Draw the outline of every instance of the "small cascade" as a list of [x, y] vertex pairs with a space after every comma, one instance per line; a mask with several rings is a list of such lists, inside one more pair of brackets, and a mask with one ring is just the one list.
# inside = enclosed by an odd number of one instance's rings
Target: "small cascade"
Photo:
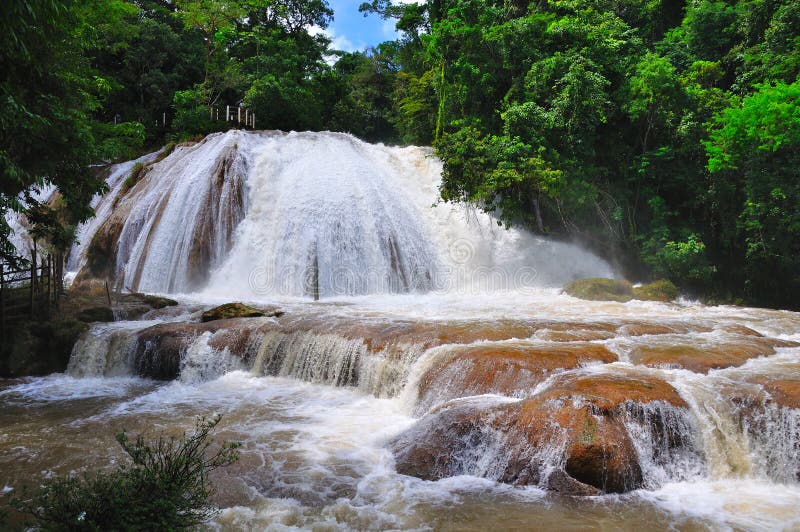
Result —
[[309, 382], [342, 387], [352, 387], [377, 397], [395, 397], [405, 388], [410, 370], [424, 351], [421, 345], [404, 342], [391, 343], [378, 351], [369, 350], [363, 339], [350, 339], [334, 334], [312, 330], [285, 332], [268, 323], [251, 321], [236, 327], [209, 327], [199, 323], [162, 323], [149, 321], [97, 325], [82, 335], [74, 347], [69, 366], [69, 374], [77, 377], [137, 375], [163, 379], [176, 377], [185, 382], [196, 383], [215, 379], [231, 371], [248, 370], [256, 375], [290, 377]]
[[121, 327], [116, 324], [106, 324], [94, 326], [80, 337], [73, 348], [67, 369], [67, 374], [76, 377], [111, 377], [128, 376], [134, 374], [134, 357], [136, 346], [136, 337], [133, 331], [126, 327]]
[[406, 384], [410, 368], [423, 351], [419, 346], [407, 344], [389, 346], [379, 353], [371, 352], [360, 338], [356, 340], [343, 338], [334, 334], [322, 334], [311, 330], [290, 333], [276, 332], [267, 333], [261, 342], [252, 369], [254, 374], [291, 377], [310, 382], [338, 386], [356, 387], [366, 393], [381, 397], [395, 397]]
[[193, 340], [180, 358], [180, 381], [187, 383], [199, 383], [215, 379], [231, 371], [241, 370], [245, 369], [241, 359], [232, 356], [229, 349], [225, 348], [218, 350], [208, 344], [212, 336], [211, 332], [206, 332]]
[[748, 437], [747, 433], [743, 431], [740, 421], [739, 408], [724, 391], [707, 378], [692, 375], [684, 381], [679, 380], [675, 385], [681, 390], [682, 395], [690, 405], [697, 422], [697, 436], [701, 439], [710, 478], [746, 477], [752, 473]]
[[794, 409], [786, 407], [780, 407], [772, 403], [768, 403], [744, 420], [745, 430], [750, 439], [751, 457], [753, 468], [759, 475], [776, 482], [787, 484], [795, 484], [800, 482], [800, 409]]
[[625, 406], [625, 426], [637, 453], [642, 472], [645, 488], [656, 489], [668, 483], [702, 479], [708, 475], [701, 441], [697, 441], [697, 423], [695, 417], [684, 409], [661, 402], [653, 402], [645, 404], [630, 403]]

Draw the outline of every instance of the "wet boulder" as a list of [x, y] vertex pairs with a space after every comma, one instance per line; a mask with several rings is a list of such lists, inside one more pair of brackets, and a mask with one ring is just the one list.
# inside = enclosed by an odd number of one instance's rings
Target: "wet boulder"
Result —
[[266, 317], [280, 317], [284, 313], [274, 307], [261, 309], [248, 306], [238, 302], [225, 304], [208, 310], [203, 312], [201, 319], [203, 323], [218, 320], [237, 318]]
[[633, 298], [639, 300], [667, 302], [677, 299], [680, 294], [679, 289], [671, 282], [667, 280], [660, 280], [633, 288]]
[[800, 409], [800, 379], [794, 378], [785, 378], [781, 379], [767, 380], [763, 382], [763, 387], [773, 401], [781, 408]]
[[465, 346], [453, 346], [446, 355], [442, 355], [420, 378], [417, 412], [422, 413], [436, 404], [455, 398], [493, 393], [509, 396], [523, 397], [531, 394], [535, 386], [559, 370], [566, 370], [593, 363], [607, 363], [616, 361], [617, 357], [602, 345], [588, 342], [573, 342], [550, 345], [544, 344], [481, 343]]
[[177, 378], [180, 373], [181, 361], [187, 350], [200, 336], [208, 333], [208, 348], [220, 352], [224, 351], [248, 364], [257, 351], [259, 340], [274, 325], [268, 321], [248, 319], [221, 319], [206, 323], [193, 323], [179, 322], [165, 323], [146, 328], [138, 332], [135, 344], [134, 362], [138, 375], [159, 380], [169, 380]]
[[596, 301], [607, 301], [626, 302], [631, 300], [634, 296], [633, 288], [630, 282], [623, 280], [600, 278], [586, 278], [584, 279], [578, 279], [567, 284], [563, 289], [563, 293], [581, 299]]
[[[655, 378], [638, 375], [571, 372], [555, 377], [551, 386], [534, 396], [523, 400], [472, 397], [447, 403], [424, 417], [413, 427], [390, 442], [398, 472], [430, 480], [464, 474], [480, 476], [517, 485], [535, 485], [573, 495], [626, 492], [643, 486], [644, 478], [634, 439], [649, 433], [653, 440], [667, 447], [686, 447], [691, 443], [683, 440], [683, 433], [665, 425], [665, 420], [682, 419], [688, 412], [687, 405], [671, 385]], [[632, 434], [628, 431], [631, 425], [643, 427]]]
[[776, 347], [791, 347], [798, 344], [789, 341], [746, 334], [741, 334], [734, 340], [706, 344], [698, 343], [693, 344], [679, 343], [656, 343], [638, 346], [632, 350], [629, 356], [632, 363], [656, 367], [669, 367], [686, 369], [698, 373], [708, 373], [709, 370], [740, 366], [752, 358], [773, 355]]

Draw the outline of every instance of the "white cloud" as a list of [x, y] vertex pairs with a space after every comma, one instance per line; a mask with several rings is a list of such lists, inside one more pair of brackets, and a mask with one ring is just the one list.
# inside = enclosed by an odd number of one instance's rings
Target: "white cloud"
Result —
[[348, 52], [352, 52], [365, 49], [366, 45], [362, 43], [358, 44], [353, 43], [350, 39], [343, 35], [337, 35], [335, 31], [331, 28], [322, 28], [316, 25], [308, 28], [307, 31], [312, 36], [323, 35], [331, 40], [331, 48], [337, 50]]

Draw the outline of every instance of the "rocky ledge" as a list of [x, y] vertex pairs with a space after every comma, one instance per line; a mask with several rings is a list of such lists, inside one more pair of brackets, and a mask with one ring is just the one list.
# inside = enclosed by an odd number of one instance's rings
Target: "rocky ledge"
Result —
[[681, 424], [688, 413], [687, 405], [672, 386], [658, 379], [633, 375], [576, 372], [557, 375], [544, 391], [524, 400], [503, 400], [472, 398], [446, 403], [421, 419], [419, 423], [389, 443], [400, 473], [431, 480], [463, 474], [478, 475], [517, 485], [534, 485], [571, 495], [589, 495], [626, 492], [643, 486], [643, 470], [627, 425], [637, 423], [652, 440], [663, 443], [665, 455], [675, 448], [691, 453], [691, 442], [685, 441], [676, 426]]

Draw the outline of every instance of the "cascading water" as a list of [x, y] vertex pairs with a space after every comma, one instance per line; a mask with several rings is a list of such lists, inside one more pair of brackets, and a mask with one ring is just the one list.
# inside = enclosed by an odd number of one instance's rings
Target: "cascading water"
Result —
[[126, 183], [137, 164], [145, 165], [151, 162], [158, 156], [160, 152], [154, 152], [133, 160], [113, 165], [108, 169], [108, 174], [105, 180], [108, 187], [108, 193], [95, 195], [89, 204], [95, 212], [95, 216], [88, 221], [79, 225], [76, 234], [76, 242], [71, 249], [66, 262], [67, 271], [78, 272], [86, 263], [86, 250], [97, 230], [111, 215], [121, 194], [124, 195]]
[[[201, 290], [206, 294], [245, 297], [279, 295], [324, 297], [384, 293], [516, 290], [528, 286], [558, 286], [577, 277], [613, 275], [607, 263], [578, 247], [535, 237], [523, 231], [500, 229], [491, 217], [462, 206], [436, 205], [441, 165], [423, 148], [395, 148], [366, 144], [348, 135], [335, 133], [253, 133], [235, 131], [210, 136], [195, 146], [177, 148], [171, 155], [149, 168], [139, 182], [121, 199], [119, 181], [130, 165], [119, 165], [108, 180], [113, 191], [97, 206], [98, 217], [80, 231], [85, 243], [97, 233], [114, 239], [115, 268], [112, 273], [123, 286], [132, 290], [179, 293]], [[75, 252], [76, 257], [86, 253], [85, 246]], [[70, 264], [83, 267], [77, 258]], [[106, 208], [117, 201], [117, 209]]]
[[[70, 267], [82, 269], [78, 279], [107, 275], [131, 290], [173, 293], [186, 305], [159, 319], [95, 325], [75, 345], [67, 376], [1, 384], [0, 469], [10, 471], [9, 488], [44, 470], [73, 471], [86, 465], [75, 445], [116, 460], [116, 447], [104, 440], [109, 425], [141, 430], [165, 426], [190, 427], [196, 414], [223, 413], [223, 438], [243, 442], [241, 463], [215, 479], [224, 486], [217, 501], [225, 509], [212, 525], [219, 529], [284, 527], [361, 529], [548, 528], [608, 527], [638, 529], [682, 528], [697, 529], [790, 529], [800, 527], [800, 314], [788, 312], [680, 303], [580, 301], [558, 293], [557, 287], [576, 277], [613, 275], [608, 264], [578, 247], [499, 227], [492, 217], [457, 205], [435, 204], [441, 164], [426, 149], [373, 146], [342, 134], [231, 131], [179, 148], [159, 162], [147, 155], [139, 182], [126, 184], [133, 162], [111, 168], [108, 194], [96, 200], [98, 218], [80, 229], [81, 245], [72, 252]], [[196, 310], [232, 300], [277, 304], [285, 316], [199, 322]], [[589, 501], [544, 496], [545, 491], [597, 496]]]

